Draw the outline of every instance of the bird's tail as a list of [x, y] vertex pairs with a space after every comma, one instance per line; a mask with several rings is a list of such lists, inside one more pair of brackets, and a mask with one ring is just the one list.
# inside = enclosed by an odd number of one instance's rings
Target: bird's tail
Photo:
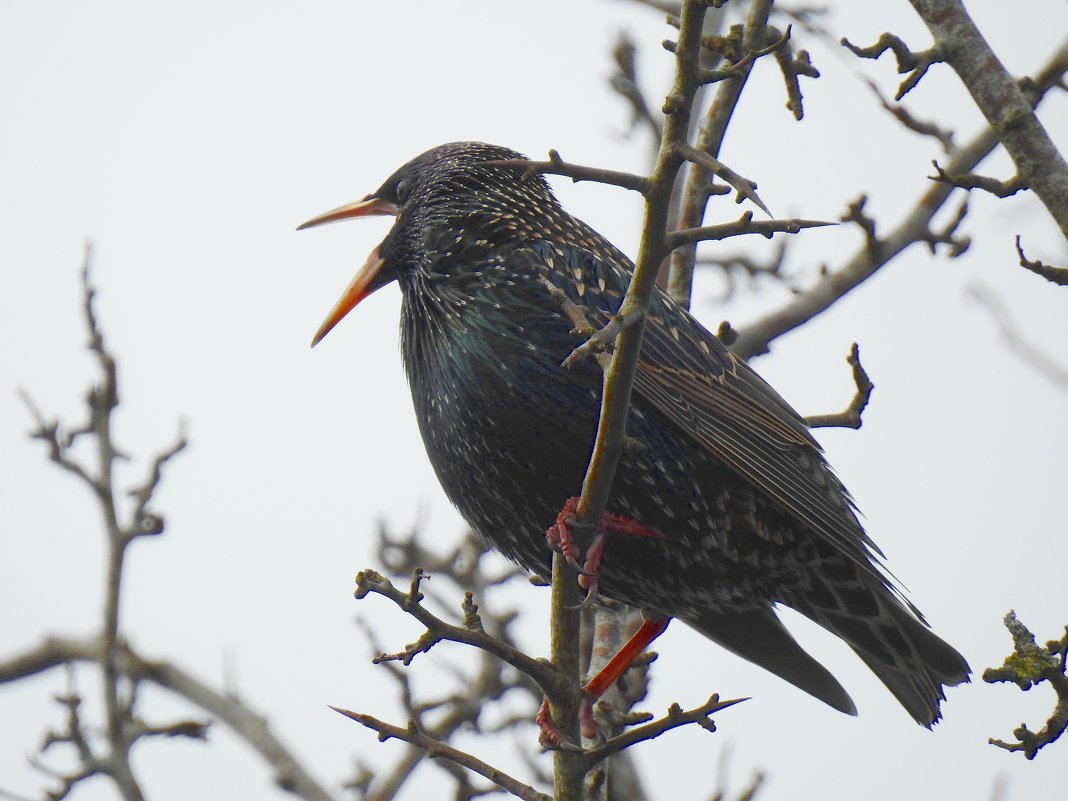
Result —
[[[933, 633], [927, 625], [908, 611], [883, 586], [873, 590], [853, 586], [849, 604], [812, 606], [808, 597], [805, 603], [789, 604], [848, 643], [918, 723], [929, 728], [940, 718], [939, 704], [945, 697], [943, 687], [967, 682], [970, 670], [964, 658], [953, 648]], [[708, 613], [686, 623], [727, 649], [777, 675], [842, 712], [855, 716], [857, 707], [831, 673], [801, 648], [771, 608], [756, 610]], [[858, 604], [858, 592], [866, 596], [864, 602]], [[858, 607], [872, 614], [857, 614]]]
[[684, 621], [698, 631], [734, 653], [777, 675], [838, 710], [851, 715], [856, 715], [856, 707], [844, 689], [829, 671], [802, 649], [769, 606], [768, 608], [742, 611], [704, 612], [700, 618]]
[[[889, 689], [918, 723], [929, 728], [940, 719], [940, 702], [945, 699], [944, 686], [954, 686], [969, 681], [970, 667], [962, 655], [933, 632], [925, 623], [912, 615], [892, 598], [879, 598], [884, 609], [878, 618], [868, 621], [869, 633], [865, 636], [845, 639], [855, 651]], [[872, 649], [870, 641], [874, 636], [876, 647]]]
[[812, 595], [803, 603], [792, 606], [845, 641], [855, 651], [919, 724], [929, 728], [940, 719], [940, 702], [945, 699], [944, 686], [954, 686], [969, 680], [970, 669], [964, 657], [955, 649], [936, 635], [923, 620], [911, 612], [884, 586], [864, 587], [854, 584], [849, 589], [849, 603], [812, 605]]

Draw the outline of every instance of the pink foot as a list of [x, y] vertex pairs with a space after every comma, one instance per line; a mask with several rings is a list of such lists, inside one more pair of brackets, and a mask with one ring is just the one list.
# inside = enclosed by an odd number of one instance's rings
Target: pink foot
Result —
[[577, 496], [568, 499], [553, 524], [546, 532], [546, 539], [552, 549], [562, 554], [570, 566], [580, 573], [579, 584], [588, 591], [586, 598], [579, 607], [586, 608], [596, 599], [600, 570], [603, 562], [608, 534], [661, 538], [663, 534], [631, 518], [611, 512], [605, 512], [596, 529], [594, 538], [586, 552], [583, 564], [579, 564], [580, 550], [575, 542], [574, 529], [578, 522], [575, 515], [579, 500]]

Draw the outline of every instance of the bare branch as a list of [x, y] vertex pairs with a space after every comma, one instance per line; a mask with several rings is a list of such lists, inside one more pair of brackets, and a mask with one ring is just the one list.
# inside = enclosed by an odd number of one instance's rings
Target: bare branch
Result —
[[775, 51], [775, 59], [781, 70], [787, 90], [787, 101], [786, 106], [793, 114], [797, 121], [804, 119], [803, 97], [801, 91], [799, 78], [802, 76], [815, 79], [820, 77], [820, 72], [811, 63], [809, 53], [805, 50], [800, 50], [791, 56], [790, 49], [780, 49]]
[[129, 491], [129, 495], [135, 499], [135, 505], [126, 528], [128, 538], [132, 539], [137, 536], [154, 535], [162, 533], [164, 529], [164, 521], [163, 517], [147, 509], [162, 478], [163, 467], [173, 458], [187, 447], [188, 443], [184, 430], [184, 426], [180, 426], [178, 435], [174, 444], [154, 458], [147, 477], [143, 484]]
[[945, 172], [936, 160], [931, 160], [937, 175], [927, 176], [932, 180], [943, 182], [967, 190], [978, 188], [990, 193], [1000, 198], [1012, 196], [1021, 190], [1027, 188], [1022, 182], [1018, 175], [1006, 181], [996, 179], [971, 173], [960, 175], [950, 175]]
[[910, 51], [907, 45], [897, 36], [889, 33], [883, 33], [875, 44], [865, 48], [857, 47], [843, 37], [839, 42], [860, 58], [877, 59], [888, 49], [892, 51], [897, 61], [897, 70], [899, 74], [911, 73], [900, 85], [894, 99], [899, 101], [918, 84], [932, 64], [939, 63], [944, 60], [938, 47], [933, 47], [927, 50], [916, 52]]
[[794, 234], [804, 229], [838, 225], [834, 222], [798, 219], [753, 221], [751, 212], [747, 212], [734, 222], [675, 231], [666, 236], [665, 241], [667, 249], [673, 249], [701, 241], [716, 241], [736, 236], [754, 234], [770, 238], [776, 233], [787, 233]]
[[391, 601], [426, 627], [427, 631], [416, 641], [399, 653], [382, 655], [376, 659], [376, 663], [395, 660], [407, 665], [419, 654], [427, 652], [438, 642], [449, 641], [470, 645], [492, 654], [533, 679], [547, 695], [576, 694], [576, 689], [568, 683], [552, 665], [544, 660], [531, 658], [513, 646], [488, 634], [479, 627], [458, 626], [450, 624], [433, 614], [420, 603], [419, 582], [427, 576], [418, 570], [408, 593], [401, 592], [389, 580], [372, 570], [364, 570], [357, 573], [355, 597], [359, 600], [370, 594], [380, 595]]
[[967, 296], [987, 310], [994, 320], [1006, 344], [1020, 359], [1061, 389], [1068, 390], [1068, 367], [1059, 364], [1039, 347], [1025, 339], [1003, 303], [991, 289], [979, 284], [968, 287]]
[[567, 368], [571, 368], [588, 356], [604, 352], [615, 340], [622, 331], [637, 323], [645, 315], [641, 309], [633, 309], [626, 313], [618, 313], [611, 316], [609, 323], [593, 333], [587, 340], [576, 348], [561, 364]]
[[[699, 123], [694, 148], [713, 157], [719, 155], [729, 123], [732, 118], [752, 69], [752, 62], [739, 72], [737, 79], [720, 83], [713, 99]], [[712, 184], [708, 170], [695, 162], [687, 172], [678, 207], [676, 229], [696, 229], [703, 222]], [[758, 0], [751, 3], [743, 26], [732, 27], [730, 36], [723, 40], [724, 52], [732, 58], [736, 52], [759, 50], [764, 46], [769, 32], [768, 19], [772, 6], [771, 0]], [[688, 309], [690, 304], [693, 273], [696, 261], [696, 247], [671, 248], [667, 290], [674, 300]]]
[[[252, 711], [232, 694], [219, 692], [169, 662], [144, 659], [125, 642], [119, 651], [117, 665], [120, 674], [133, 682], [148, 681], [165, 688], [225, 722], [227, 726], [263, 757], [264, 761], [274, 769], [277, 784], [301, 798], [311, 801], [332, 801], [330, 794], [318, 784], [287, 749], [272, 734], [265, 718]], [[102, 643], [99, 638], [81, 639], [49, 637], [35, 647], [0, 662], [0, 684], [38, 674], [59, 666], [80, 662], [101, 663]]]
[[686, 160], [696, 164], [725, 181], [737, 192], [736, 202], [740, 203], [743, 198], [750, 200], [769, 216], [773, 216], [767, 207], [756, 193], [756, 183], [740, 175], [714, 157], [687, 144], [678, 144], [677, 149], [678, 154]]
[[592, 765], [639, 742], [650, 740], [681, 726], [696, 724], [710, 732], [716, 731], [714, 722], [709, 718], [712, 714], [747, 700], [743, 698], [721, 701], [718, 695], [714, 693], [704, 705], [685, 711], [677, 704], [672, 704], [665, 716], [647, 724], [631, 729], [583, 755]]
[[640, 88], [636, 64], [636, 47], [632, 39], [623, 32], [617, 36], [616, 44], [612, 51], [617, 71], [610, 79], [610, 86], [629, 103], [632, 113], [630, 127], [631, 133], [641, 125], [647, 127], [655, 142], [659, 142], [662, 135], [661, 121], [651, 110]]
[[[1068, 239], [1068, 165], [1033, 110], [1033, 103], [1024, 90], [1005, 68], [977, 28], [960, 0], [909, 0], [929, 29], [936, 43], [935, 47], [943, 59], [956, 72], [1015, 164], [1020, 180], [1040, 198], [1064, 236]], [[1056, 55], [1064, 67], [1068, 69], [1068, 39]]]
[[793, 288], [793, 283], [783, 271], [786, 260], [788, 238], [780, 238], [771, 259], [761, 260], [745, 251], [715, 256], [711, 255], [699, 256], [696, 263], [696, 267], [718, 267], [726, 281], [726, 288], [719, 300], [729, 300], [734, 294], [737, 288], [736, 273], [747, 277], [752, 281], [762, 277], [767, 277]]
[[1040, 750], [1058, 739], [1068, 728], [1068, 676], [1065, 671], [1068, 657], [1068, 626], [1065, 627], [1065, 635], [1060, 640], [1047, 642], [1045, 649], [1038, 646], [1032, 633], [1017, 619], [1014, 610], [1005, 615], [1004, 623], [1014, 641], [1014, 649], [1001, 668], [988, 668], [983, 674], [983, 680], [988, 683], [1011, 682], [1024, 691], [1043, 683], [1049, 683], [1056, 693], [1057, 700], [1053, 710], [1044, 727], [1039, 732], [1032, 732], [1024, 723], [1012, 732], [1018, 741], [1011, 743], [990, 737], [989, 743], [1009, 751], [1022, 751], [1028, 760], [1034, 759]]
[[594, 167], [583, 166], [565, 162], [554, 148], [549, 151], [549, 160], [541, 162], [524, 159], [511, 159], [487, 161], [483, 166], [523, 170], [528, 177], [537, 174], [553, 174], [572, 178], [574, 182], [590, 181], [620, 187], [645, 194], [649, 188], [649, 179], [635, 174]]
[[929, 228], [919, 239], [927, 244], [931, 253], [936, 254], [936, 245], [943, 244], [948, 246], [946, 254], [948, 258], [957, 258], [967, 251], [971, 243], [970, 236], [956, 236], [956, 232], [965, 219], [969, 208], [967, 198], [964, 198], [958, 207], [952, 218], [940, 229]]
[[832, 427], [841, 427], [855, 429], [860, 429], [862, 425], [862, 414], [870, 399], [874, 386], [860, 361], [858, 344], [853, 343], [846, 361], [851, 367], [856, 390], [855, 396], [845, 410], [840, 413], [809, 416], [805, 418], [809, 428]]
[[[928, 241], [931, 221], [947, 200], [953, 188], [945, 184], [936, 184], [929, 187], [895, 229], [875, 242], [870, 239], [837, 270], [825, 270], [816, 284], [809, 289], [798, 293], [781, 308], [740, 329], [738, 339], [732, 349], [744, 359], [767, 352], [773, 340], [820, 314], [874, 274], [910, 245], [918, 241]], [[993, 151], [1000, 141], [993, 129], [988, 128], [959, 149], [945, 167], [948, 174], [963, 174], [969, 172]], [[1068, 45], [1057, 52], [1033, 79], [1025, 82], [1029, 101], [1036, 105], [1050, 89], [1060, 84], [1063, 75], [1068, 69]]]
[[1055, 284], [1062, 286], [1068, 285], [1068, 268], [1064, 268], [1047, 265], [1038, 260], [1028, 260], [1025, 255], [1021, 241], [1021, 237], [1017, 234], [1016, 241], [1016, 247], [1020, 260], [1020, 265], [1026, 269], [1042, 277]]
[[724, 67], [713, 70], [703, 68], [700, 73], [700, 81], [705, 84], [741, 77], [756, 60], [766, 55], [780, 51], [789, 41], [792, 29], [788, 26], [786, 31], [770, 45], [756, 50], [750, 50], [739, 60]]
[[447, 759], [485, 777], [518, 798], [528, 801], [554, 801], [551, 797], [519, 781], [469, 754], [428, 736], [418, 728], [414, 721], [410, 721], [406, 729], [394, 726], [371, 716], [336, 707], [330, 707], [337, 712], [377, 732], [380, 740], [398, 739], [422, 749], [432, 759]]
[[918, 119], [901, 104], [893, 104], [886, 99], [878, 85], [869, 79], [863, 79], [876, 96], [883, 108], [891, 114], [905, 127], [917, 133], [934, 138], [941, 144], [946, 154], [953, 155], [956, 149], [953, 142], [954, 134], [952, 130], [942, 128], [933, 122]]

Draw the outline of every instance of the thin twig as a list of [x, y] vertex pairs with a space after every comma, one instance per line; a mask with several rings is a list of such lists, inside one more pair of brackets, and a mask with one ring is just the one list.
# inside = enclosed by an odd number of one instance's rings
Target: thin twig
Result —
[[407, 666], [418, 654], [428, 652], [437, 642], [450, 641], [472, 646], [492, 654], [530, 677], [548, 694], [575, 693], [575, 688], [570, 686], [554, 667], [544, 660], [532, 658], [508, 643], [493, 636], [479, 628], [453, 625], [441, 619], [423, 606], [418, 589], [419, 581], [426, 575], [418, 572], [408, 593], [399, 590], [389, 580], [372, 570], [364, 570], [357, 573], [355, 597], [359, 600], [370, 594], [380, 595], [388, 599], [424, 625], [427, 630], [416, 642], [409, 644], [402, 652], [381, 655], [375, 661], [400, 661]]
[[[839, 268], [826, 270], [814, 286], [797, 294], [781, 308], [739, 329], [739, 336], [731, 350], [746, 359], [767, 352], [772, 341], [823, 312], [873, 275], [909, 246], [919, 241], [928, 241], [931, 221], [943, 206], [954, 188], [944, 184], [935, 184], [927, 189], [900, 224], [887, 235], [877, 239], [878, 247], [872, 248], [867, 242]], [[946, 164], [946, 173], [963, 174], [971, 171], [998, 146], [999, 140], [993, 129], [987, 128], [959, 150]], [[1050, 89], [1058, 85], [1068, 68], [1068, 42], [1055, 53], [1034, 79], [1025, 81], [1030, 102], [1036, 105]]]
[[[719, 156], [728, 125], [733, 115], [752, 69], [751, 62], [739, 71], [735, 79], [719, 84], [715, 96], [697, 126], [695, 148], [714, 158]], [[676, 229], [697, 229], [704, 219], [711, 184], [709, 171], [694, 163], [687, 172], [679, 203]], [[696, 260], [696, 246], [681, 249], [670, 247], [670, 265], [666, 289], [672, 299], [689, 309], [692, 290], [693, 272]], [[771, 0], [756, 0], [750, 4], [744, 28], [740, 33], [740, 46], [747, 51], [758, 50], [764, 45], [767, 33], [767, 22], [772, 6]]]
[[841, 427], [855, 429], [860, 429], [862, 425], [862, 414], [869, 402], [874, 386], [860, 361], [858, 344], [853, 343], [846, 361], [851, 367], [856, 390], [854, 397], [845, 410], [839, 413], [809, 416], [805, 418], [809, 428], [832, 427]]
[[1005, 198], [1013, 195], [1022, 190], [1027, 188], [1018, 175], [1006, 181], [996, 179], [971, 173], [960, 175], [948, 175], [935, 159], [931, 161], [936, 171], [936, 175], [927, 177], [932, 180], [950, 184], [956, 187], [968, 190], [977, 188], [990, 193], [999, 198]]
[[554, 148], [549, 151], [549, 161], [535, 161], [524, 159], [510, 159], [486, 161], [483, 166], [498, 168], [506, 168], [523, 170], [525, 175], [550, 174], [569, 177], [575, 182], [589, 181], [617, 186], [644, 194], [649, 190], [649, 179], [643, 176], [625, 172], [575, 164], [564, 161]]
[[[265, 718], [250, 709], [232, 694], [217, 691], [170, 662], [145, 659], [125, 643], [120, 648], [116, 664], [120, 675], [133, 682], [149, 681], [172, 692], [221, 720], [236, 734], [261, 755], [266, 763], [274, 770], [276, 782], [300, 798], [310, 801], [333, 801], [331, 795], [317, 783], [283, 744], [274, 737]], [[48, 637], [35, 647], [0, 661], [0, 685], [42, 673], [53, 668], [80, 662], [99, 664], [103, 652], [100, 638], [82, 639]]]
[[423, 750], [432, 759], [447, 759], [485, 777], [516, 797], [528, 801], [554, 801], [551, 797], [519, 781], [507, 774], [467, 753], [429, 736], [420, 730], [413, 720], [404, 729], [380, 720], [371, 716], [337, 707], [331, 707], [335, 711], [377, 732], [382, 742], [392, 738], [406, 742]]
[[696, 724], [710, 732], [715, 732], [715, 723], [709, 718], [712, 714], [747, 700], [743, 698], [721, 701], [715, 693], [704, 705], [690, 710], [684, 710], [677, 704], [672, 704], [665, 716], [647, 724], [630, 729], [618, 736], [611, 739], [599, 747], [585, 753], [584, 756], [592, 765], [639, 742], [650, 740], [681, 726]]
[[988, 742], [1010, 752], [1021, 751], [1028, 760], [1034, 759], [1040, 750], [1060, 738], [1068, 728], [1068, 675], [1065, 670], [1068, 657], [1068, 626], [1065, 627], [1065, 635], [1059, 640], [1049, 641], [1044, 648], [1038, 646], [1035, 637], [1017, 617], [1013, 610], [1004, 617], [1004, 623], [1014, 641], [1014, 649], [1001, 668], [988, 668], [983, 674], [983, 680], [988, 683], [1008, 682], [1016, 684], [1023, 692], [1043, 683], [1049, 683], [1058, 697], [1053, 710], [1042, 730], [1033, 733], [1024, 723], [1013, 731], [1016, 741], [1011, 743], [990, 737]]
[[[1068, 164], [1033, 110], [1033, 103], [1026, 92], [1002, 64], [974, 23], [960, 0], [909, 0], [935, 39], [935, 47], [945, 62], [956, 72], [1015, 164], [1020, 180], [1037, 195], [1064, 235], [1068, 239]], [[1068, 40], [1058, 50], [1061, 63], [1068, 69]]]
[[985, 286], [978, 284], [968, 287], [967, 296], [984, 308], [992, 317], [1005, 343], [1020, 359], [1049, 381], [1061, 389], [1068, 390], [1068, 367], [1058, 363], [1042, 349], [1022, 336], [1016, 323], [1003, 303], [992, 290]]
[[1021, 266], [1055, 284], [1062, 286], [1068, 285], [1068, 268], [1059, 267], [1048, 265], [1039, 260], [1028, 260], [1022, 247], [1021, 238], [1018, 234], [1016, 240], [1016, 247]]
[[910, 73], [899, 87], [894, 99], [899, 101], [918, 84], [931, 66], [944, 60], [940, 49], [936, 46], [923, 51], [913, 52], [898, 36], [888, 33], [883, 33], [875, 44], [869, 47], [857, 47], [844, 38], [840, 39], [841, 44], [860, 58], [877, 59], [887, 50], [891, 50], [897, 61], [897, 70], [899, 74]]
[[737, 220], [729, 223], [678, 230], [665, 236], [666, 247], [672, 250], [690, 244], [702, 241], [716, 241], [743, 235], [759, 235], [770, 239], [774, 233], [785, 233], [794, 234], [804, 229], [838, 225], [838, 223], [829, 221], [797, 219], [753, 221], [751, 212], [746, 212]]

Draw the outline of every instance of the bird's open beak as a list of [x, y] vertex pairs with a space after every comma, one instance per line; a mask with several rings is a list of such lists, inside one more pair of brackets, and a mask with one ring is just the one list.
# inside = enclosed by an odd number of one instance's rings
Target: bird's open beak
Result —
[[372, 216], [396, 216], [399, 208], [393, 203], [378, 197], [368, 196], [363, 199], [339, 207], [311, 219], [298, 226], [297, 230], [303, 230], [329, 223], [354, 218]]
[[[313, 348], [350, 311], [360, 302], [378, 287], [375, 281], [384, 263], [379, 246], [376, 246], [317, 331], [311, 343]], [[376, 197], [369, 197], [337, 208], [311, 219], [299, 226], [297, 231], [336, 221], [367, 216], [396, 215], [399, 210], [395, 203]]]

